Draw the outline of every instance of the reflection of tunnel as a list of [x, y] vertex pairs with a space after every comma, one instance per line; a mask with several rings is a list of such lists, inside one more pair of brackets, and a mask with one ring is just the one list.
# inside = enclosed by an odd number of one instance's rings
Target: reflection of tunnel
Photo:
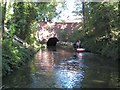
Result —
[[56, 46], [56, 45], [59, 40], [55, 37], [51, 37], [53, 38], [49, 38], [47, 42], [47, 46]]

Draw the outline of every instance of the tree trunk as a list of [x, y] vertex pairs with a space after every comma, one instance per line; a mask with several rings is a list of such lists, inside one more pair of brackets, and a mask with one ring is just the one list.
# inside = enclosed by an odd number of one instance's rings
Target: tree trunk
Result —
[[4, 24], [6, 12], [6, 6], [7, 2], [6, 1], [3, 5], [2, 10], [2, 30], [4, 34]]
[[[2, 32], [4, 36], [4, 31], [5, 33], [4, 28], [4, 24], [6, 12], [6, 8], [7, 2], [3, 3], [1, 4], [3, 4], [2, 9]], [[4, 38], [4, 37], [3, 36], [3, 38]]]
[[83, 1], [82, 4], [82, 8], [83, 20], [83, 30], [85, 27], [85, 10], [84, 12], [85, 8], [84, 10], [85, 6]]

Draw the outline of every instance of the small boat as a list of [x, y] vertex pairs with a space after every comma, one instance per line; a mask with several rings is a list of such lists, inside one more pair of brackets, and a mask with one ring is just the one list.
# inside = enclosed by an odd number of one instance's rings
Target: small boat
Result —
[[83, 48], [77, 48], [76, 51], [78, 53], [84, 52], [86, 50]]

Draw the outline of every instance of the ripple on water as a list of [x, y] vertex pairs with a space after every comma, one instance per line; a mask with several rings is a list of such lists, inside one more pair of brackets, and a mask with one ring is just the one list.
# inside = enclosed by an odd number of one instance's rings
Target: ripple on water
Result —
[[82, 81], [84, 77], [83, 76], [83, 72], [79, 71], [65, 70], [58, 70], [57, 72], [56, 70], [55, 76], [56, 80], [56, 84], [58, 85], [55, 85], [59, 88], [77, 88], [81, 87], [81, 81]]
[[[50, 51], [42, 51], [42, 50], [36, 54], [35, 61], [32, 61], [32, 63], [30, 67], [29, 65], [23, 68], [23, 69], [10, 76], [8, 76], [4, 82], [3, 82], [5, 86], [12, 87], [17, 87], [22, 88], [26, 87], [33, 88], [52, 88], [50, 87], [59, 88], [78, 88], [82, 87], [86, 88], [92, 87], [90, 88], [97, 87], [115, 87], [117, 86], [117, 82], [118, 74], [116, 68], [114, 69], [111, 64], [111, 66], [110, 66], [108, 61], [106, 64], [105, 59], [104, 59], [97, 55], [89, 53], [78, 53], [78, 54], [73, 56], [73, 53], [65, 51], [65, 50]], [[112, 61], [110, 60], [109, 60], [110, 62]], [[29, 68], [26, 68], [27, 67]]]

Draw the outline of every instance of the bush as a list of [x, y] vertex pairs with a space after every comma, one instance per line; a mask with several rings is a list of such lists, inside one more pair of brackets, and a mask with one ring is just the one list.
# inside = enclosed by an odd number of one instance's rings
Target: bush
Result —
[[2, 55], [2, 72], [3, 76], [5, 76], [10, 73], [15, 69], [17, 69], [26, 62], [30, 60], [31, 60], [33, 54], [32, 53], [29, 49], [22, 46], [18, 43], [14, 42], [13, 42], [9, 39], [3, 40], [3, 44], [2, 42], [3, 47], [2, 52], [3, 50]]
[[111, 45], [108, 45], [102, 49], [101, 54], [111, 58], [115, 60], [119, 59], [118, 58], [118, 45], [114, 44], [109, 44]]

